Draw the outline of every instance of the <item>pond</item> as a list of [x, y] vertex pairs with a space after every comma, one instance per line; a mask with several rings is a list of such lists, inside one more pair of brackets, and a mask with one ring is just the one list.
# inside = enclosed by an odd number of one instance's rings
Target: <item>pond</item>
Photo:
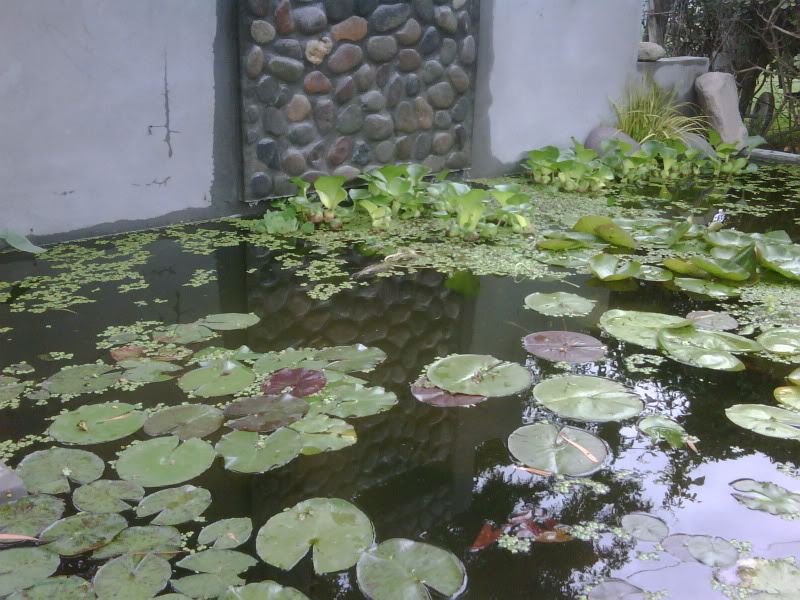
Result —
[[[731, 331], [752, 339], [774, 324], [784, 329], [800, 322], [800, 283], [767, 275], [737, 298], [712, 299], [664, 282], [640, 279], [598, 281], [579, 260], [573, 269], [546, 263], [533, 235], [487, 243], [448, 241], [413, 223], [378, 235], [366, 228], [291, 238], [255, 233], [248, 222], [225, 219], [57, 246], [41, 256], [0, 253], [2, 459], [13, 469], [34, 452], [58, 447], [89, 451], [107, 463], [104, 467], [49, 455], [47, 469], [31, 460], [19, 471], [30, 492], [48, 492], [66, 503], [61, 511], [42, 505], [16, 513], [0, 506], [0, 533], [40, 536], [63, 556], [53, 563], [34, 555], [0, 559], [0, 588], [17, 599], [52, 596], [61, 584], [65, 598], [149, 598], [168, 581], [200, 577], [159, 593], [216, 597], [215, 587], [271, 580], [318, 600], [363, 598], [355, 566], [346, 559], [371, 521], [378, 544], [397, 537], [431, 544], [449, 555], [385, 547], [387, 559], [360, 560], [358, 571], [388, 598], [426, 598], [412, 566], [432, 585], [452, 585], [461, 560], [467, 573], [462, 599], [561, 599], [590, 598], [722, 598], [727, 597], [790, 598], [800, 586], [800, 572], [789, 563], [756, 561], [798, 557], [800, 545], [800, 459], [796, 440], [759, 434], [730, 420], [725, 409], [742, 404], [778, 405], [772, 393], [800, 363], [800, 354], [735, 353], [742, 370], [701, 368], [628, 340], [643, 335], [636, 321], [610, 325], [608, 311], [643, 311], [683, 318], [692, 311], [719, 311], [735, 319]], [[538, 230], [569, 227], [583, 214], [640, 219], [661, 215], [706, 226], [721, 207], [727, 214], [724, 228], [748, 233], [784, 230], [795, 243], [800, 239], [799, 172], [783, 168], [713, 190], [706, 186], [615, 197], [533, 193], [539, 208]], [[284, 396], [281, 417], [288, 440], [268, 446], [266, 436], [222, 426], [218, 411], [145, 423], [144, 417], [182, 403], [223, 408], [239, 397], [258, 395], [260, 382], [283, 367], [303, 367], [272, 387], [318, 400], [322, 384], [332, 386], [334, 407], [317, 411], [316, 422], [290, 428], [309, 406]], [[437, 406], [416, 400], [409, 387], [423, 374], [452, 382], [462, 365], [426, 368], [450, 354], [495, 356], [469, 388], [472, 400], [444, 392], [434, 399], [468, 406]], [[569, 364], [528, 353], [521, 339], [533, 332], [585, 333], [602, 342], [599, 354]], [[274, 516], [312, 498], [338, 498], [358, 507], [306, 509], [316, 528], [306, 539], [317, 544], [319, 575], [295, 527], [257, 533]], [[174, 523], [180, 538], [122, 546], [139, 549], [105, 569], [124, 528]], [[523, 365], [524, 391], [485, 399], [474, 396], [499, 368], [514, 368], [501, 361]], [[550, 472], [537, 463], [541, 453], [521, 438], [527, 425], [538, 440], [554, 432], [566, 475]], [[526, 297], [560, 291], [585, 298], [574, 311], [526, 308]], [[178, 424], [196, 427], [180, 456], [151, 446]], [[570, 385], [589, 398], [599, 390], [617, 402], [604, 419], [572, 398]], [[183, 491], [166, 504], [176, 519], [140, 504], [141, 498], [173, 487]], [[669, 418], [660, 440], [644, 434], [643, 416]], [[92, 518], [44, 532], [44, 527], [83, 508]], [[606, 378], [570, 381], [566, 391], [538, 385], [566, 375]], [[75, 491], [97, 479], [117, 481], [114, 488]], [[95, 581], [95, 593], [80, 581], [46, 579], [67, 574]], [[197, 561], [219, 535], [217, 546], [243, 554], [213, 553]], [[9, 500], [19, 493], [6, 470], [2, 481]], [[152, 549], [146, 576], [132, 564]], [[197, 538], [203, 528], [224, 518], [252, 520], [227, 522]], [[370, 269], [389, 254], [408, 258]], [[237, 416], [259, 419], [259, 411], [245, 406]], [[99, 362], [77, 375], [62, 368]], [[334, 393], [338, 384], [349, 390], [353, 404]], [[97, 405], [109, 406], [107, 413], [74, 411]], [[252, 598], [296, 598], [253, 591]], [[789, 429], [800, 426], [800, 416], [780, 424]], [[800, 406], [797, 394], [788, 399], [789, 408]], [[154, 369], [142, 357], [162, 361]], [[270, 354], [292, 348], [307, 352]], [[27, 541], [8, 548], [36, 547]]]

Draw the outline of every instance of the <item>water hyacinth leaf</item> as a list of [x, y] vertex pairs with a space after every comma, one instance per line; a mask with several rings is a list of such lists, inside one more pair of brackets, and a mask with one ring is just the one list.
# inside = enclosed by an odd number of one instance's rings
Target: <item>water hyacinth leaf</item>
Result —
[[196, 404], [169, 407], [161, 410], [149, 416], [144, 424], [144, 432], [151, 436], [174, 435], [181, 440], [204, 437], [216, 431], [221, 425], [224, 419], [222, 410], [212, 406]]
[[623, 580], [617, 579], [610, 579], [594, 587], [589, 593], [588, 600], [645, 600], [645, 592], [643, 589], [633, 585]]
[[124, 438], [140, 429], [144, 423], [146, 417], [144, 413], [135, 409], [133, 405], [116, 402], [110, 402], [105, 404], [85, 405], [75, 410], [60, 414], [49, 428], [48, 433], [59, 442], [70, 444], [77, 444], [86, 445], [97, 444]]
[[355, 429], [348, 423], [340, 419], [329, 417], [325, 415], [306, 416], [288, 427], [299, 434], [302, 447], [301, 453], [305, 455], [312, 455], [324, 452], [339, 450], [355, 444], [357, 440]]
[[791, 409], [800, 410], [800, 386], [783, 386], [775, 389], [773, 393], [776, 400], [781, 404]]
[[168, 561], [161, 557], [153, 554], [148, 554], [141, 558], [130, 555], [122, 555], [112, 560], [100, 567], [93, 580], [93, 587], [99, 599], [128, 600], [148, 600], [152, 598], [166, 586], [172, 574], [172, 569]]
[[573, 363], [590, 362], [601, 360], [605, 355], [607, 348], [601, 341], [591, 336], [574, 332], [560, 331], [544, 331], [530, 334], [523, 339], [523, 345], [528, 352], [538, 357], [553, 361], [561, 361]]
[[99, 478], [105, 469], [105, 464], [97, 455], [83, 450], [54, 448], [47, 450], [36, 451], [28, 455], [21, 461], [16, 470], [30, 493], [58, 494], [70, 492], [70, 481], [80, 484], [88, 483]]
[[432, 385], [426, 377], [421, 377], [415, 383], [411, 385], [411, 394], [419, 401], [433, 406], [442, 407], [469, 406], [483, 402], [489, 399], [485, 396], [462, 394], [453, 394], [441, 388]]
[[281, 352], [274, 352], [266, 353], [253, 364], [253, 370], [260, 375], [266, 375], [284, 368], [291, 367], [306, 366], [305, 363], [309, 361], [314, 354], [314, 350], [310, 349], [294, 349], [290, 348]]
[[201, 342], [213, 338], [216, 334], [210, 329], [202, 325], [196, 324], [177, 324], [156, 330], [153, 334], [153, 338], [157, 341], [178, 344], [189, 344]]
[[763, 266], [789, 279], [796, 280], [800, 280], [800, 245], [789, 245], [757, 243], [757, 254], [759, 263]]
[[233, 471], [245, 473], [262, 473], [286, 464], [298, 456], [303, 449], [303, 444], [300, 434], [291, 429], [282, 428], [267, 436], [255, 432], [245, 431], [234, 431], [223, 436], [216, 446], [217, 453], [223, 457], [226, 469]]
[[530, 387], [532, 380], [531, 372], [521, 365], [500, 360], [488, 355], [464, 354], [456, 354], [441, 359], [433, 363], [427, 370], [427, 376], [432, 384], [453, 393], [491, 397], [507, 396], [521, 392]]
[[445, 598], [452, 598], [458, 595], [466, 585], [466, 572], [463, 564], [454, 554], [432, 545], [401, 538], [395, 538], [384, 541], [376, 547], [368, 550], [359, 558], [357, 566], [357, 575], [359, 587], [366, 597], [372, 600], [392, 600], [400, 598], [410, 600], [428, 600], [431, 596], [426, 588], [430, 588]]
[[800, 439], [800, 413], [771, 406], [758, 404], [738, 404], [725, 410], [726, 416], [737, 425], [765, 436], [787, 439]]
[[231, 549], [239, 546], [246, 542], [251, 536], [253, 527], [252, 519], [246, 518], [232, 518], [220, 520], [205, 527], [201, 530], [198, 536], [198, 543], [206, 546], [213, 544], [213, 549]]
[[800, 367], [793, 371], [787, 376], [787, 380], [796, 386], [800, 386]]
[[134, 360], [130, 359], [119, 362], [118, 365], [126, 369], [121, 378], [131, 382], [147, 383], [154, 382], [167, 381], [174, 377], [166, 374], [181, 370], [181, 367], [165, 361], [155, 360]]
[[73, 493], [73, 503], [78, 510], [93, 513], [111, 513], [124, 511], [133, 508], [125, 500], [139, 502], [144, 496], [144, 489], [137, 484], [128, 481], [108, 480], [97, 480], [77, 488]]
[[688, 320], [675, 316], [658, 313], [613, 309], [606, 312], [600, 317], [599, 324], [605, 332], [622, 341], [640, 345], [650, 349], [658, 349], [657, 335], [659, 330], [666, 327], [678, 327], [690, 324]]
[[224, 595], [220, 596], [221, 600], [309, 600], [309, 598], [294, 588], [282, 586], [273, 581], [263, 581], [265, 582], [248, 584], [241, 587], [229, 589]]
[[374, 542], [374, 529], [368, 517], [354, 505], [344, 500], [333, 498], [314, 498], [300, 503], [271, 517], [259, 531], [256, 540], [256, 549], [259, 556], [264, 562], [284, 570], [292, 569], [312, 548], [314, 571], [319, 574], [345, 570], [355, 565], [359, 558]]
[[330, 364], [324, 368], [331, 370], [343, 372], [363, 372], [372, 370], [386, 359], [386, 353], [375, 347], [367, 347], [361, 344], [356, 344], [349, 346], [339, 346], [321, 349], [313, 354], [313, 359], [328, 361]]
[[195, 323], [214, 330], [229, 330], [244, 329], [252, 326], [256, 324], [260, 321], [260, 317], [252, 313], [225, 313], [209, 315], [198, 320]]
[[736, 563], [739, 557], [739, 552], [732, 544], [723, 538], [701, 535], [696, 535], [687, 540], [685, 544], [686, 548], [695, 560], [708, 566], [715, 568], [721, 568], [730, 566]]
[[550, 316], [581, 316], [588, 315], [593, 309], [596, 301], [584, 298], [575, 294], [563, 292], [557, 292], [548, 294], [536, 292], [529, 295], [524, 299], [525, 307], [536, 311], [542, 314]]
[[37, 547], [29, 547], [27, 548], [16, 548], [0, 551], [0, 596], [5, 596], [30, 587], [46, 579], [56, 571], [60, 564], [60, 558], [58, 554], [45, 548]]
[[601, 281], [617, 281], [627, 279], [633, 277], [639, 272], [641, 265], [638, 261], [628, 261], [621, 259], [617, 256], [603, 253], [592, 257], [588, 262], [591, 273]]
[[92, 556], [93, 559], [106, 559], [125, 554], [143, 555], [148, 553], [177, 554], [182, 544], [182, 537], [176, 528], [168, 526], [137, 526], [124, 529], [107, 545], [95, 551]]
[[308, 416], [320, 414], [343, 418], [356, 418], [374, 415], [390, 409], [398, 403], [397, 396], [392, 392], [387, 391], [382, 387], [366, 387], [360, 384], [354, 385], [342, 385], [334, 387], [326, 394], [324, 399], [312, 403]]
[[696, 327], [708, 330], [717, 331], [722, 331], [734, 329], [739, 325], [738, 321], [726, 313], [711, 311], [694, 311], [687, 314], [686, 318], [690, 320]]
[[85, 393], [102, 391], [117, 382], [121, 374], [112, 366], [98, 363], [65, 367], [42, 383], [43, 388], [52, 394], [76, 395]]
[[126, 449], [120, 454], [116, 464], [116, 469], [122, 479], [136, 483], [145, 487], [161, 487], [173, 485], [192, 479], [206, 471], [211, 465], [215, 457], [214, 449], [209, 443], [195, 438], [182, 442], [175, 436], [156, 438], [138, 443]]
[[233, 394], [247, 388], [254, 382], [256, 377], [253, 371], [239, 362], [231, 360], [218, 359], [213, 361], [207, 366], [191, 371], [180, 378], [178, 383], [182, 390], [192, 395], [204, 397], [212, 397]]
[[309, 410], [308, 401], [289, 395], [281, 396], [259, 396], [242, 399], [227, 405], [224, 409], [224, 417], [239, 417], [235, 420], [227, 423], [227, 426], [237, 430], [248, 431], [266, 432], [273, 431], [290, 424], [304, 417]]
[[513, 456], [528, 467], [554, 474], [570, 476], [581, 476], [589, 474], [601, 468], [608, 455], [608, 448], [600, 438], [588, 432], [570, 427], [560, 427], [551, 424], [537, 423], [536, 424], [524, 426], [512, 432], [508, 439], [508, 448]]
[[642, 265], [634, 277], [637, 279], [648, 281], [659, 282], [669, 281], [673, 279], [673, 275], [671, 271], [658, 267], [650, 265]]
[[749, 509], [762, 511], [774, 515], [800, 515], [800, 494], [792, 492], [771, 482], [757, 481], [750, 479], [739, 479], [728, 484], [738, 492], [730, 494]]
[[176, 525], [194, 519], [205, 511], [211, 503], [211, 493], [204, 488], [187, 485], [181, 487], [165, 489], [154, 493], [144, 498], [137, 507], [136, 516], [140, 518], [149, 516], [158, 513], [156, 517], [151, 521], [151, 525]]
[[620, 523], [623, 529], [634, 538], [640, 541], [659, 543], [669, 535], [669, 529], [666, 523], [661, 519], [645, 513], [637, 512], [623, 516]]
[[301, 398], [315, 394], [320, 391], [325, 387], [327, 380], [323, 372], [319, 371], [302, 368], [287, 368], [279, 371], [270, 376], [262, 383], [261, 388], [262, 392], [267, 395], [276, 395], [286, 393], [298, 398]]
[[61, 499], [45, 494], [38, 494], [23, 497], [11, 503], [0, 505], [0, 534], [12, 534], [36, 537], [46, 528], [61, 518], [65, 508], [65, 504]]
[[640, 420], [637, 427], [654, 442], [666, 441], [673, 448], [677, 448], [685, 446], [688, 436], [684, 428], [674, 421], [662, 415], [648, 415]]
[[48, 578], [28, 589], [19, 591], [9, 596], [8, 600], [92, 600], [97, 597], [90, 582], [76, 576], [58, 576]]
[[741, 291], [734, 287], [721, 283], [692, 278], [674, 278], [674, 283], [677, 287], [687, 292], [708, 296], [714, 298], [726, 298], [740, 295]]
[[127, 520], [117, 513], [103, 514], [80, 513], [80, 514], [62, 519], [53, 524], [43, 531], [41, 535], [41, 541], [47, 544], [47, 548], [64, 556], [73, 556], [94, 550], [107, 544], [121, 531], [127, 527]]
[[645, 407], [638, 395], [619, 383], [599, 377], [570, 375], [562, 377], [556, 377], [541, 382], [534, 387], [533, 394], [539, 404], [563, 417], [592, 422], [620, 421], [639, 415]]
[[765, 592], [744, 596], [753, 600], [794, 600], [797, 596], [797, 591], [800, 587], [800, 570], [791, 559], [775, 559], [769, 560], [761, 558], [749, 559], [737, 569], [737, 574], [741, 580], [740, 587], [755, 592]]
[[787, 327], [783, 328], [768, 330], [757, 337], [757, 341], [769, 352], [780, 355], [787, 355], [800, 354], [800, 328], [792, 328]]

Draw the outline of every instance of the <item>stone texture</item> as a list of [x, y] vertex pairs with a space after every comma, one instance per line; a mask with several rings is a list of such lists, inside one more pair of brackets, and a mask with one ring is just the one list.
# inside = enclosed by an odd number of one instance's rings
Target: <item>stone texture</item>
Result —
[[395, 73], [387, 84], [384, 91], [386, 99], [386, 104], [388, 108], [394, 108], [401, 98], [404, 90], [403, 78]]
[[336, 101], [340, 104], [344, 104], [354, 97], [356, 90], [356, 85], [352, 77], [347, 76], [339, 80], [334, 95]]
[[647, 62], [651, 61], [655, 61], [665, 57], [666, 55], [666, 50], [658, 44], [653, 42], [639, 42], [638, 60]]
[[433, 152], [438, 155], [443, 155], [450, 151], [454, 144], [454, 138], [452, 134], [448, 132], [438, 132], [433, 136], [432, 148]]
[[452, 86], [446, 82], [439, 82], [428, 89], [428, 100], [433, 107], [441, 109], [449, 108], [453, 103], [455, 99], [455, 94]]
[[284, 157], [284, 169], [286, 173], [292, 176], [299, 176], [306, 170], [307, 166], [305, 159], [302, 154], [293, 151], [287, 153]]
[[334, 105], [332, 101], [326, 98], [318, 101], [314, 109], [314, 119], [320, 134], [324, 135], [333, 129], [334, 123]]
[[435, 23], [440, 29], [449, 34], [453, 34], [456, 32], [458, 25], [458, 21], [456, 16], [450, 7], [444, 6], [439, 6], [435, 8], [434, 17]]
[[274, 104], [277, 100], [279, 89], [279, 83], [273, 77], [267, 76], [260, 77], [260, 79], [256, 87], [256, 94], [257, 98], [267, 104]]
[[264, 64], [264, 55], [262, 49], [258, 46], [253, 46], [248, 53], [245, 64], [245, 70], [248, 77], [255, 80], [262, 72]]
[[474, 63], [477, 55], [477, 46], [474, 38], [472, 35], [465, 37], [461, 44], [461, 51], [460, 56], [461, 62], [465, 65], [470, 65]]
[[369, 65], [365, 64], [360, 67], [354, 74], [353, 76], [360, 91], [364, 92], [369, 90], [375, 84], [375, 73], [373, 68]]
[[285, 135], [288, 130], [288, 122], [282, 110], [273, 107], [269, 107], [264, 112], [263, 123], [264, 129], [266, 132], [275, 136], [280, 136]]
[[415, 109], [419, 125], [423, 129], [432, 129], [434, 122], [434, 113], [433, 109], [427, 101], [421, 97], [415, 98]]
[[446, 164], [447, 168], [452, 169], [463, 169], [469, 164], [467, 156], [462, 152], [454, 152], [447, 157]]
[[421, 61], [420, 55], [414, 49], [404, 49], [399, 52], [398, 59], [398, 67], [401, 72], [408, 72], [415, 71], [420, 67]]
[[393, 159], [395, 154], [395, 143], [391, 141], [387, 140], [376, 145], [373, 151], [376, 160], [380, 162], [387, 163]]
[[354, 147], [352, 162], [357, 165], [363, 166], [369, 163], [372, 155], [370, 147], [368, 143], [364, 141], [358, 141]]
[[601, 149], [602, 142], [609, 139], [618, 139], [633, 146], [635, 151], [641, 149], [641, 146], [629, 136], [620, 130], [614, 127], [600, 125], [592, 129], [584, 140], [584, 146], [595, 151], [602, 156], [606, 153]]
[[458, 14], [458, 33], [462, 35], [468, 35], [471, 30], [471, 17], [467, 11], [463, 11]]
[[324, 142], [320, 141], [313, 146], [311, 150], [307, 153], [306, 160], [312, 166], [318, 169], [325, 167], [323, 159], [325, 154], [326, 146]]
[[355, 12], [363, 17], [368, 17], [375, 9], [379, 4], [379, 0], [356, 0]]
[[316, 170], [310, 170], [303, 173], [300, 178], [304, 181], [308, 183], [314, 183], [318, 178], [326, 175], [326, 173]]
[[276, 40], [272, 46], [274, 52], [281, 55], [298, 60], [302, 60], [304, 56], [302, 46], [298, 40], [289, 38]]
[[373, 114], [366, 117], [364, 125], [364, 132], [367, 138], [371, 140], [384, 140], [391, 136], [394, 131], [394, 124], [391, 118], [387, 116], [378, 114]]
[[715, 152], [712, 146], [703, 136], [693, 133], [685, 133], [680, 136], [683, 141], [688, 147], [696, 149], [700, 151], [700, 155], [704, 158], [707, 158], [713, 156]]
[[321, 71], [314, 71], [308, 74], [307, 74], [304, 80], [304, 89], [306, 93], [317, 94], [330, 92], [331, 87], [331, 83], [328, 77], [324, 75]]
[[245, 110], [245, 120], [250, 123], [256, 123], [259, 118], [259, 110], [257, 105], [248, 105]]
[[367, 54], [370, 59], [376, 62], [388, 62], [397, 55], [398, 49], [397, 42], [393, 36], [372, 36], [367, 43]]
[[385, 108], [386, 104], [386, 100], [382, 93], [381, 93], [376, 90], [372, 90], [361, 95], [361, 106], [364, 111], [372, 113], [379, 112]]
[[338, 22], [346, 19], [353, 14], [355, 6], [354, 0], [323, 0], [323, 5], [328, 19], [333, 22]]
[[447, 74], [450, 81], [457, 92], [462, 93], [466, 92], [469, 88], [470, 84], [470, 79], [465, 70], [458, 66], [454, 65], [447, 68]]
[[354, 179], [360, 175], [361, 171], [354, 167], [348, 165], [344, 165], [335, 169], [332, 174], [335, 176], [345, 177], [349, 181]]
[[395, 73], [396, 69], [392, 65], [388, 64], [384, 64], [376, 69], [375, 84], [380, 88], [384, 87], [389, 81], [391, 76]]
[[273, 56], [269, 61], [268, 66], [270, 73], [275, 76], [284, 81], [293, 82], [300, 80], [303, 76], [304, 71], [304, 67], [302, 63], [296, 60], [287, 57]]
[[432, 137], [430, 133], [425, 132], [417, 135], [413, 148], [412, 153], [413, 158], [417, 160], [423, 160], [431, 153]]
[[437, 173], [444, 170], [445, 164], [445, 159], [441, 156], [431, 155], [422, 161], [423, 165], [431, 169], [432, 173]]
[[253, 127], [247, 129], [245, 134], [245, 138], [248, 144], [253, 144], [258, 140], [260, 133], [258, 129]]
[[451, 64], [455, 60], [457, 53], [457, 45], [454, 39], [448, 38], [443, 41], [439, 57], [442, 64], [446, 66]]
[[464, 149], [466, 145], [468, 137], [468, 133], [466, 128], [462, 125], [460, 125], [455, 128], [454, 132], [455, 136], [455, 144], [458, 149]]
[[364, 116], [362, 111], [358, 105], [351, 105], [339, 112], [336, 122], [336, 128], [340, 133], [347, 134], [352, 134], [358, 131], [362, 126], [364, 122]]
[[414, 133], [418, 128], [418, 121], [414, 105], [409, 101], [402, 101], [397, 106], [394, 113], [395, 130], [406, 133]]
[[381, 33], [390, 31], [396, 29], [402, 25], [408, 20], [410, 13], [410, 6], [405, 3], [397, 4], [381, 5], [374, 10], [370, 18], [370, 22], [374, 30]]
[[326, 13], [320, 8], [316, 6], [306, 6], [294, 9], [292, 16], [296, 28], [302, 33], [308, 35], [312, 35], [325, 30], [328, 24]]
[[432, 26], [427, 28], [419, 45], [419, 50], [425, 55], [429, 55], [437, 51], [441, 45], [442, 41], [442, 37], [438, 30]]
[[306, 59], [311, 63], [315, 65], [319, 65], [324, 61], [326, 56], [330, 53], [333, 47], [333, 43], [331, 39], [327, 37], [324, 37], [319, 40], [313, 40], [308, 42], [306, 46], [305, 55]]
[[339, 23], [338, 23], [331, 28], [331, 33], [335, 41], [341, 41], [345, 40], [354, 41], [359, 41], [367, 35], [368, 27], [368, 22], [363, 18], [356, 16], [352, 16]]
[[445, 110], [441, 110], [436, 112], [434, 118], [434, 124], [437, 129], [449, 129], [452, 124], [452, 118], [450, 113]]
[[328, 68], [334, 73], [342, 73], [353, 69], [361, 63], [363, 59], [363, 53], [360, 47], [353, 44], [346, 43], [339, 46], [330, 57], [328, 61]]
[[293, 182], [289, 181], [289, 178], [285, 176], [274, 177], [274, 194], [277, 196], [291, 196], [297, 194], [297, 186]]
[[261, 44], [266, 44], [270, 42], [275, 38], [276, 32], [275, 28], [271, 23], [261, 20], [256, 20], [252, 22], [250, 30], [251, 36], [256, 43]]
[[271, 138], [263, 138], [258, 143], [256, 147], [256, 155], [259, 161], [260, 161], [270, 168], [277, 169], [279, 168], [280, 158], [278, 146], [277, 142]]
[[465, 6], [467, 2], [467, 0], [453, 0], [453, 6], [454, 10], [459, 10]]
[[414, 97], [419, 93], [420, 87], [419, 77], [415, 74], [410, 74], [405, 77], [405, 87], [406, 95], [410, 97]]
[[737, 88], [734, 76], [728, 73], [718, 72], [710, 72], [702, 75], [695, 80], [695, 87], [699, 102], [709, 120], [710, 126], [719, 133], [723, 142], [736, 144], [743, 148], [743, 141], [748, 134], [739, 111]]
[[315, 129], [310, 123], [301, 123], [299, 124], [291, 125], [289, 129], [288, 138], [291, 143], [298, 146], [304, 146], [311, 143], [314, 139], [316, 134]]
[[286, 112], [288, 120], [292, 122], [297, 122], [305, 120], [312, 110], [311, 103], [305, 95], [299, 94], [295, 94], [286, 107]]
[[455, 105], [451, 111], [451, 115], [454, 121], [459, 122], [463, 122], [468, 117], [470, 110], [471, 106], [470, 101], [467, 97], [461, 97]]
[[255, 172], [250, 180], [250, 186], [251, 192], [254, 197], [265, 197], [271, 193], [273, 188], [273, 181], [269, 174], [264, 172]]
[[438, 81], [441, 80], [444, 75], [444, 68], [436, 60], [428, 60], [424, 65], [421, 72], [421, 77], [424, 82], [429, 85]]
[[278, 91], [277, 96], [275, 102], [275, 106], [280, 108], [286, 105], [290, 100], [293, 94], [292, 93], [288, 86], [281, 84], [278, 87]]
[[331, 166], [335, 167], [344, 163], [350, 156], [353, 149], [354, 141], [352, 137], [347, 136], [343, 136], [336, 139], [331, 146], [328, 155], [328, 161]]
[[410, 160], [414, 141], [414, 136], [409, 135], [397, 138], [396, 143], [395, 155], [396, 159], [401, 161]]
[[278, 5], [275, 11], [275, 24], [278, 35], [286, 35], [292, 33], [294, 26], [292, 17], [290, 0], [282, 0]]
[[247, 0], [247, 4], [249, 9], [254, 16], [259, 17], [264, 17], [268, 16], [269, 12], [269, 0]]
[[401, 44], [407, 46], [412, 46], [418, 42], [422, 34], [422, 29], [418, 21], [412, 18], [408, 20], [406, 24], [396, 33], [396, 37]]
[[413, 0], [415, 11], [418, 18], [424, 23], [432, 23], [435, 15], [434, 8], [432, 0]]

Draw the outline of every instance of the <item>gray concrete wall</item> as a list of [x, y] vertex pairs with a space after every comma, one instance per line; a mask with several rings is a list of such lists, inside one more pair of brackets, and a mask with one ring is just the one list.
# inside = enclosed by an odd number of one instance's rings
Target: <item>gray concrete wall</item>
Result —
[[473, 145], [472, 176], [490, 176], [513, 170], [526, 151], [550, 144], [561, 146], [569, 145], [572, 135], [581, 141], [595, 125], [612, 120], [609, 98], [620, 98], [628, 81], [635, 76], [640, 35], [642, 2], [637, 0], [481, 0], [481, 23]]
[[170, 222], [239, 212], [240, 174], [237, 49], [235, 33], [235, 0], [37, 0], [33, 2], [5, 1], [0, 26], [0, 164], [2, 225], [46, 241], [135, 229]]

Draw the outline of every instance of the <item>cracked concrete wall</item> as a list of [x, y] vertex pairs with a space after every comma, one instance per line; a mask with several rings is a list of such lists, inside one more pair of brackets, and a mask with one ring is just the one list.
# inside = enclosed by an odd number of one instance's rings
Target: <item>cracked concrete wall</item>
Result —
[[38, 0], [34, 2], [16, 2], [6, 8], [0, 26], [0, 179], [1, 225], [43, 240], [66, 239], [232, 213], [239, 210], [240, 164], [238, 110], [238, 76], [234, 0], [138, 0], [134, 2], [99, 0]]

